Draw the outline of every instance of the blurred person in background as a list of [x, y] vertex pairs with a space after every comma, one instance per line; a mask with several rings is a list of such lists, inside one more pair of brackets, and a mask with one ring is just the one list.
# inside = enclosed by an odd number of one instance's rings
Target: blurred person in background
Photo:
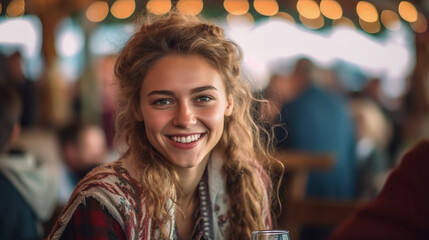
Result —
[[306, 193], [308, 197], [317, 197], [337, 199], [350, 199], [356, 197], [356, 142], [353, 122], [345, 101], [334, 94], [316, 85], [313, 73], [315, 66], [309, 59], [303, 58], [297, 61], [291, 76], [278, 76], [271, 82], [266, 90], [268, 99], [273, 102], [273, 109], [270, 113], [276, 124], [281, 124], [281, 127], [275, 127], [276, 147], [280, 149], [287, 149], [311, 152], [328, 153], [333, 154], [335, 158], [335, 163], [332, 170], [323, 172], [317, 171], [312, 171], [309, 176]]
[[96, 76], [98, 85], [100, 89], [101, 99], [102, 112], [101, 113], [102, 127], [106, 136], [108, 148], [112, 149], [113, 145], [114, 133], [114, 110], [116, 102], [117, 94], [117, 86], [114, 81], [114, 66], [117, 56], [115, 55], [108, 55], [99, 58], [96, 67]]
[[349, 102], [354, 121], [356, 124], [357, 148], [358, 182], [357, 197], [361, 199], [368, 200], [372, 199], [376, 196], [383, 185], [387, 173], [391, 167], [391, 163], [388, 147], [392, 137], [392, 122], [385, 115], [379, 106], [371, 99], [367, 97], [357, 95], [350, 98]]
[[55, 206], [55, 184], [46, 162], [32, 154], [21, 150], [15, 149], [14, 143], [19, 137], [21, 128], [20, 119], [22, 108], [22, 103], [19, 95], [14, 88], [2, 84], [0, 87], [0, 193], [0, 204], [1, 208], [0, 215], [0, 239], [4, 240], [15, 239], [41, 239], [43, 235], [42, 223], [50, 218]]
[[63, 161], [61, 167], [60, 184], [58, 194], [58, 200], [60, 205], [64, 205], [69, 199], [77, 183], [91, 170], [95, 167], [103, 163], [107, 162], [106, 156], [107, 152], [107, 146], [104, 133], [100, 127], [96, 125], [85, 124], [80, 121], [75, 121], [62, 128], [59, 132], [60, 150]]
[[26, 128], [35, 126], [37, 122], [37, 99], [36, 86], [34, 81], [32, 81], [25, 76], [23, 69], [23, 59], [21, 53], [17, 51], [7, 57], [7, 80], [9, 80], [8, 85], [15, 88], [22, 100], [22, 105], [23, 109], [22, 114], [20, 119], [20, 123], [22, 128]]
[[399, 164], [393, 168], [389, 175], [385, 184], [376, 198], [362, 206], [336, 229], [330, 237], [329, 240], [351, 240], [374, 239], [391, 239], [424, 240], [429, 239], [429, 193], [428, 189], [429, 183], [429, 139], [425, 138], [419, 140], [416, 144], [409, 148], [406, 152], [399, 160]]
[[[271, 102], [271, 111], [264, 111], [273, 122], [277, 149], [281, 149], [311, 153], [332, 154], [334, 158], [334, 163], [332, 169], [325, 171], [312, 170], [309, 174], [305, 193], [307, 198], [344, 199], [351, 199], [356, 197], [357, 183], [356, 143], [353, 120], [347, 108], [347, 101], [335, 93], [323, 88], [316, 82], [318, 78], [315, 74], [316, 67], [308, 58], [300, 58], [296, 63], [290, 75], [280, 75], [275, 77], [266, 90], [267, 97]], [[321, 239], [330, 233], [331, 228], [308, 226], [303, 226], [300, 234], [301, 240], [308, 239], [312, 240]]]

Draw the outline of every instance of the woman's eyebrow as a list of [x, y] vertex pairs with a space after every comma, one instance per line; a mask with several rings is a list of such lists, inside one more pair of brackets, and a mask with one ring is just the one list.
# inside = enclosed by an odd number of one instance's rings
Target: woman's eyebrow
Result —
[[213, 86], [209, 85], [208, 86], [204, 86], [195, 88], [191, 90], [191, 92], [192, 94], [200, 92], [207, 90], [213, 90], [218, 91], [218, 89]]
[[[203, 86], [195, 88], [191, 90], [191, 94], [193, 94], [208, 90], [213, 90], [217, 91], [219, 90], [215, 87], [210, 85], [206, 86]], [[173, 91], [165, 90], [155, 90], [148, 93], [147, 96], [156, 95], [164, 95], [173, 96], [175, 95]]]
[[174, 93], [172, 91], [164, 90], [155, 90], [150, 92], [146, 95], [148, 96], [153, 95], [165, 95], [174, 96]]

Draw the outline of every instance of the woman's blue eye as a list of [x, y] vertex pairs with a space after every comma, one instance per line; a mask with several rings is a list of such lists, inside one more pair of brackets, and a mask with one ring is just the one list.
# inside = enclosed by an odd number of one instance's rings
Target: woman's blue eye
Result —
[[201, 96], [197, 98], [197, 102], [207, 102], [213, 100], [213, 98], [209, 96]]
[[153, 105], [167, 105], [172, 103], [172, 101], [168, 99], [159, 99], [155, 101], [154, 100]]

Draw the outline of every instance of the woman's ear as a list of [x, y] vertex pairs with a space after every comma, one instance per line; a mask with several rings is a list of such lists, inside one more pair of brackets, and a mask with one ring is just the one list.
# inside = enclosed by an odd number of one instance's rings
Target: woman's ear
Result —
[[142, 116], [141, 112], [137, 110], [138, 111], [134, 111], [134, 115], [135, 119], [139, 122], [143, 122], [144, 121]]
[[134, 117], [138, 122], [142, 122], [144, 121], [140, 108], [134, 104], [133, 103]]
[[225, 110], [225, 114], [223, 115], [227, 116], [231, 116], [232, 114], [233, 109], [234, 105], [234, 101], [232, 95], [229, 95], [227, 98], [227, 105]]

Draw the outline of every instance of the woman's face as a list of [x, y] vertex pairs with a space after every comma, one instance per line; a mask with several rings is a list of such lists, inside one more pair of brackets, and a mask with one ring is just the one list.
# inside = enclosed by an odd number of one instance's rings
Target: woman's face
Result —
[[187, 56], [169, 55], [156, 62], [148, 71], [140, 89], [140, 107], [136, 117], [139, 121], [144, 121], [147, 136], [150, 143], [165, 157], [178, 168], [192, 168], [198, 166], [219, 141], [224, 129], [224, 117], [231, 115], [233, 107], [232, 98], [227, 96], [221, 75], [202, 57], [195, 55]]

